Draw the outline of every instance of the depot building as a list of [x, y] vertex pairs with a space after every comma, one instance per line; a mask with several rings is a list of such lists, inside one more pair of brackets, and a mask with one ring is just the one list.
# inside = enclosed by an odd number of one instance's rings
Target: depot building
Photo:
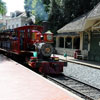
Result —
[[[83, 15], [78, 18], [77, 18], [57, 31], [59, 33], [57, 37], [56, 35], [56, 48], [60, 48], [60, 51], [58, 50], [60, 52], [64, 52], [65, 50], [68, 54], [69, 55], [73, 56], [76, 49], [80, 49], [82, 54], [82, 55], [87, 56], [87, 58], [88, 60], [97, 61], [99, 62], [100, 60], [100, 3], [98, 3], [94, 9], [93, 9], [88, 13]], [[64, 42], [64, 48], [61, 48], [61, 43]], [[68, 39], [66, 43], [66, 38]], [[64, 40], [61, 38], [64, 37]], [[65, 46], [68, 45], [70, 46]], [[62, 33], [62, 37], [61, 35]], [[73, 33], [75, 34], [72, 34]], [[69, 34], [71, 35], [68, 35]]]

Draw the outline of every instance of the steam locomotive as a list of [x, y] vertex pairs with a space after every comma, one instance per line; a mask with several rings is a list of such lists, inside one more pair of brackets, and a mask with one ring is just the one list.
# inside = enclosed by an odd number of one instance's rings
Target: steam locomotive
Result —
[[43, 33], [43, 27], [41, 26], [34, 25], [30, 26], [26, 26], [20, 27], [13, 29], [11, 29], [0, 32], [0, 51], [6, 52], [8, 54], [12, 55], [16, 55], [20, 57], [20, 58], [25, 60], [30, 67], [34, 69], [38, 69], [39, 72], [47, 74], [58, 74], [62, 72], [63, 72], [64, 62], [59, 60], [59, 58], [54, 56], [51, 57], [51, 56], [53, 53], [54, 49], [51, 43], [53, 43], [53, 34], [51, 32], [47, 32]]

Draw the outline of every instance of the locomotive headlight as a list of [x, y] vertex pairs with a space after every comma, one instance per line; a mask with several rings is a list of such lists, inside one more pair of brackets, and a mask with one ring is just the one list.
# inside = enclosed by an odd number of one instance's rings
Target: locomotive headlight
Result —
[[52, 35], [47, 35], [47, 40], [50, 40], [48, 41], [52, 40]]
[[51, 44], [43, 44], [41, 48], [41, 54], [46, 57], [50, 57], [53, 52], [53, 48]]
[[50, 52], [50, 48], [45, 48], [45, 52], [49, 53]]

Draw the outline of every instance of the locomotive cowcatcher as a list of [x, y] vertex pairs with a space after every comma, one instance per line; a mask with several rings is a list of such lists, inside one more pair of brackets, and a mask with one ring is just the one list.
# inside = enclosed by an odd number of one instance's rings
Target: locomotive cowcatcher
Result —
[[50, 31], [43, 33], [43, 27], [41, 26], [34, 25], [30, 26], [26, 26], [20, 27], [13, 29], [6, 30], [1, 32], [0, 35], [0, 50], [14, 56], [15, 58], [15, 55], [19, 56], [19, 58], [24, 59], [31, 68], [36, 69], [40, 72], [42, 73], [49, 74], [58, 74], [62, 72], [63, 72], [64, 62], [59, 60], [59, 58], [54, 56], [51, 57], [52, 53], [53, 55], [54, 49], [52, 45], [51, 45], [53, 42], [53, 35]]

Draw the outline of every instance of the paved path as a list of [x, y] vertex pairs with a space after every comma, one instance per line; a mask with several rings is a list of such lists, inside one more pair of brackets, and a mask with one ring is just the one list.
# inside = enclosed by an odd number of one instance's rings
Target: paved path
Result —
[[15, 62], [10, 59], [9, 59], [4, 56], [0, 55], [0, 100], [84, 100], [79, 97], [68, 91], [55, 84], [51, 82], [39, 75], [34, 72]]
[[100, 63], [99, 62], [95, 62], [84, 60], [82, 60], [74, 59], [74, 57], [70, 57], [70, 56], [65, 57], [62, 55], [54, 55], [56, 56], [63, 60], [67, 60], [66, 61], [74, 63], [83, 65], [91, 67], [100, 69]]

